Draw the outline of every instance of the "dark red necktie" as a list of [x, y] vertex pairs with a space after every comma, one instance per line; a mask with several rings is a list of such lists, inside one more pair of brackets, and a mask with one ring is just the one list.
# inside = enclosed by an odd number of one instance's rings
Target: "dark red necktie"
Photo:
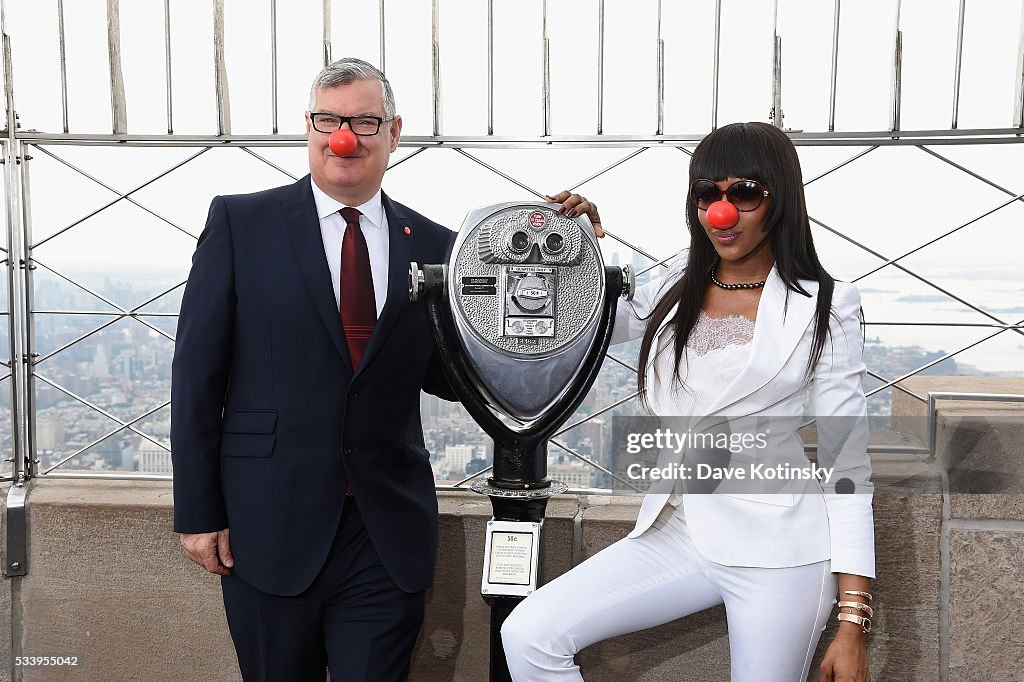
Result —
[[359, 224], [360, 211], [351, 207], [345, 207], [339, 211], [347, 223], [342, 244], [340, 278], [340, 315], [353, 370], [358, 368], [363, 354], [374, 330], [376, 319], [376, 310], [372, 274], [367, 246]]

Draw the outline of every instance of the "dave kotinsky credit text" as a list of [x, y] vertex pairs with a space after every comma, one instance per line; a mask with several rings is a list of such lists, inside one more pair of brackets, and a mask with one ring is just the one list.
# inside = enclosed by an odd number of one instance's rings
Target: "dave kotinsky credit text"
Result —
[[[801, 465], [775, 461], [769, 456], [760, 461], [741, 462], [734, 461], [724, 466], [703, 462], [672, 462], [657, 467], [635, 461], [626, 468], [626, 475], [633, 480], [729, 480], [752, 481], [816, 480], [822, 483], [830, 482], [834, 467], [821, 467], [811, 462]], [[633, 432], [626, 435], [626, 453], [637, 454], [646, 451], [670, 451], [678, 454], [684, 450], [725, 451], [735, 454], [762, 451], [768, 447], [768, 433], [738, 433], [679, 431], [664, 428], [646, 432]]]

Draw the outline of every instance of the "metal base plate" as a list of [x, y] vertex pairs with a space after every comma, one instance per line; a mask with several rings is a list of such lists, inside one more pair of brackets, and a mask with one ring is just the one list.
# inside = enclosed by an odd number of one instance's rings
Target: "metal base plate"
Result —
[[511, 489], [495, 487], [485, 479], [474, 481], [470, 489], [477, 493], [495, 497], [526, 499], [549, 497], [566, 492], [569, 488], [566, 484], [559, 481], [551, 481], [551, 485], [543, 488], [529, 489]]

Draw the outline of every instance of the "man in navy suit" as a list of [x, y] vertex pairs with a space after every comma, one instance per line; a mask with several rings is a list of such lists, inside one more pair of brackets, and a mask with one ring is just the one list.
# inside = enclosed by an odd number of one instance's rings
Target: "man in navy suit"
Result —
[[[314, 82], [307, 122], [310, 175], [293, 184], [253, 194], [215, 197], [197, 248], [181, 307], [173, 365], [171, 434], [174, 470], [174, 527], [189, 558], [221, 577], [226, 614], [245, 680], [323, 680], [328, 667], [333, 680], [405, 680], [423, 613], [425, 591], [432, 582], [437, 532], [437, 508], [433, 476], [423, 439], [419, 410], [420, 389], [455, 400], [437, 362], [423, 302], [408, 301], [408, 262], [442, 263], [455, 234], [393, 200], [381, 191], [381, 182], [403, 127], [388, 80], [368, 62], [345, 58], [326, 67]], [[330, 150], [329, 132], [347, 128], [356, 133], [356, 149], [339, 156]]]

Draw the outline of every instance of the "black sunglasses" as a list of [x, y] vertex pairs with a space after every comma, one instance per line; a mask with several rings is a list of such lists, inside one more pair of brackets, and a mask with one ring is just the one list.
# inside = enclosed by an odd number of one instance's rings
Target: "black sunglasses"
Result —
[[707, 179], [697, 179], [690, 186], [689, 195], [690, 201], [700, 210], [707, 210], [710, 205], [723, 197], [735, 206], [738, 211], [747, 212], [757, 209], [770, 192], [762, 183], [754, 180], [742, 180], [732, 183], [723, 192], [716, 183]]

